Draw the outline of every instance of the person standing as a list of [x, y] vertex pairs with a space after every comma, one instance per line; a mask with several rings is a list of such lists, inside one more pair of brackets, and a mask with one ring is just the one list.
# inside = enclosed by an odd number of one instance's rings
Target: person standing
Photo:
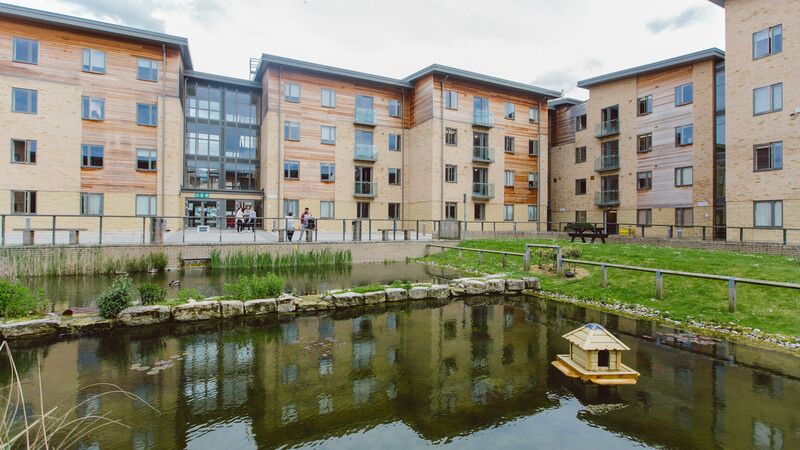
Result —
[[235, 221], [237, 232], [241, 232], [244, 224], [244, 214], [243, 207], [240, 205], [236, 211], [235, 214]]
[[249, 226], [255, 234], [256, 216], [257, 216], [255, 211], [253, 207], [249, 206], [248, 207], [247, 215], [248, 219], [248, 222]]
[[291, 242], [294, 233], [295, 221], [293, 216], [293, 212], [289, 211], [286, 216], [285, 221], [285, 228], [287, 241]]
[[299, 239], [302, 241], [305, 235], [307, 239], [309, 230], [308, 229], [308, 218], [310, 215], [308, 206], [306, 207], [300, 217], [301, 230]]

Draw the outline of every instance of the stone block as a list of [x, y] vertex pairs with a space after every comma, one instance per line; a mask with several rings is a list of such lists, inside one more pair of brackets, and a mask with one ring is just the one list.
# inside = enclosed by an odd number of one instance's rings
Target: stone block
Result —
[[234, 300], [225, 300], [219, 301], [220, 307], [220, 313], [223, 318], [237, 317], [244, 315], [244, 304], [242, 301]]
[[429, 288], [428, 293], [428, 297], [435, 299], [445, 299], [449, 298], [451, 292], [448, 285], [440, 284], [434, 284]]
[[296, 306], [300, 301], [300, 299], [295, 297], [290, 294], [283, 294], [276, 299], [277, 306], [277, 312], [282, 313], [294, 312], [296, 310]]
[[0, 324], [0, 332], [5, 339], [24, 338], [33, 338], [46, 336], [57, 332], [59, 325], [59, 319], [53, 318], [38, 319], [16, 322], [6, 323]]
[[490, 278], [485, 281], [486, 289], [486, 293], [501, 293], [505, 291], [506, 284], [504, 278]]
[[352, 292], [346, 292], [342, 293], [333, 294], [333, 303], [336, 308], [346, 308], [351, 307], [360, 306], [364, 305], [364, 300], [363, 295], [358, 293]]
[[486, 283], [482, 281], [472, 279], [474, 280], [466, 280], [460, 283], [460, 285], [464, 290], [465, 295], [480, 295], [486, 293]]
[[127, 308], [121, 311], [117, 317], [119, 321], [128, 326], [137, 326], [164, 323], [170, 320], [171, 316], [169, 307], [162, 305], [152, 305], [150, 306], [136, 306]]
[[276, 299], [273, 298], [269, 299], [263, 299], [249, 300], [244, 303], [244, 313], [247, 315], [259, 315], [277, 312], [277, 303]]
[[221, 318], [221, 314], [220, 303], [217, 301], [202, 301], [175, 306], [172, 310], [172, 315], [175, 320], [181, 322], [215, 319]]
[[391, 302], [402, 301], [408, 299], [409, 294], [407, 290], [402, 288], [388, 288], [385, 290], [386, 296], [386, 301]]
[[506, 279], [506, 290], [512, 292], [521, 292], [525, 287], [525, 282], [520, 279]]
[[375, 292], [369, 292], [363, 294], [364, 304], [369, 305], [383, 303], [386, 301], [386, 295], [384, 291], [377, 291]]
[[425, 286], [413, 286], [409, 291], [409, 297], [414, 300], [418, 300], [427, 298], [429, 294], [429, 287]]
[[524, 281], [526, 290], [527, 289], [536, 290], [540, 290], [541, 288], [541, 283], [539, 278], [533, 277], [523, 277], [522, 280]]

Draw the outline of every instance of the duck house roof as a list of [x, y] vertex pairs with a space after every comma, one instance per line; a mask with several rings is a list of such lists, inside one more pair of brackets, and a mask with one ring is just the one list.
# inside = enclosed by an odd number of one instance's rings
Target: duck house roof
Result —
[[576, 345], [584, 350], [630, 350], [630, 348], [623, 343], [616, 337], [601, 325], [596, 323], [589, 323], [564, 335], [563, 338]]

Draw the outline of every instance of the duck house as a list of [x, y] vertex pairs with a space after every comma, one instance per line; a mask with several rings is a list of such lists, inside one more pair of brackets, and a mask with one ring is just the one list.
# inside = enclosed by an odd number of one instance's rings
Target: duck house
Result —
[[636, 371], [622, 363], [622, 352], [631, 349], [601, 325], [596, 323], [590, 323], [562, 336], [570, 343], [570, 354], [558, 354], [552, 364], [563, 373], [570, 377], [592, 382], [599, 385], [616, 385], [635, 384], [640, 374]]

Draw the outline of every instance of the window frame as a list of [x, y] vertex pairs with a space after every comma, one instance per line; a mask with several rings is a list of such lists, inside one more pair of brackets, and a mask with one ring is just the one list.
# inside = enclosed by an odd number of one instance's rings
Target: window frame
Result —
[[[335, 182], [335, 163], [320, 163], [320, 181], [326, 183]], [[298, 173], [299, 176], [299, 170]]]
[[578, 132], [583, 131], [587, 129], [587, 117], [586, 113], [581, 115], [575, 116], [575, 131]]
[[[754, 32], [752, 36], [752, 57], [753, 61], [781, 53], [783, 48], [783, 42], [782, 23]], [[756, 35], [761, 33], [767, 33], [768, 52], [761, 55], [756, 55]], [[780, 42], [779, 49], [775, 52], [775, 30], [779, 30]]]
[[[93, 49], [94, 48], [82, 48], [82, 71], [86, 73], [101, 74], [107, 74], [107, 55], [105, 51]], [[95, 58], [98, 55], [102, 55], [103, 64], [101, 69], [99, 66], [94, 66]], [[87, 56], [88, 58], [88, 65], [87, 62]]]
[[[400, 186], [402, 183], [401, 172], [401, 168], [387, 168], [387, 181], [389, 185], [394, 186]], [[395, 178], [393, 182], [392, 180], [393, 176]]]
[[444, 97], [445, 109], [458, 110], [458, 92], [453, 90], [444, 90]]
[[[638, 208], [637, 211], [636, 221], [636, 225], [640, 227], [652, 227], [652, 208]], [[640, 219], [640, 214], [644, 212], [645, 214], [645, 219], [644, 224]]]
[[[675, 210], [675, 227], [694, 227], [693, 220], [693, 207], [676, 207]], [[686, 219], [686, 212], [690, 212], [691, 219], [691, 223], [687, 224], [685, 219]], [[681, 220], [679, 222], [679, 216]]]
[[[513, 188], [515, 185], [515, 171], [513, 170], [505, 170], [504, 173], [504, 187], [509, 188]], [[510, 176], [510, 185], [509, 182], [509, 174]]]
[[[397, 151], [397, 152], [401, 151], [401, 135], [394, 133], [388, 133], [387, 144], [388, 151]], [[392, 145], [394, 140], [394, 146]]]
[[[782, 170], [783, 166], [782, 164], [783, 158], [783, 141], [776, 141], [764, 144], [757, 144], [753, 146], [753, 172], [760, 172]], [[769, 152], [770, 165], [766, 168], [758, 168], [758, 150], [767, 148]], [[775, 149], [776, 145], [778, 147], [780, 156], [777, 160], [780, 165], [776, 167]]]
[[[587, 161], [587, 147], [585, 146], [581, 146], [579, 147], [575, 147], [575, 164], [579, 164], [584, 163]], [[578, 158], [580, 154], [581, 158]]]
[[[300, 103], [301, 97], [301, 87], [299, 83], [295, 83], [286, 81], [288, 82], [284, 82], [284, 101], [291, 103]], [[297, 91], [297, 96], [291, 95], [295, 87]]]
[[[320, 200], [320, 219], [331, 219], [335, 218], [335, 200]], [[323, 208], [323, 204], [328, 204], [329, 212], [330, 214], [325, 215], [325, 209]]]
[[[783, 82], [779, 82], [770, 85], [758, 87], [753, 89], [753, 116], [758, 116], [783, 111]], [[758, 112], [756, 110], [756, 98], [757, 92], [767, 89], [769, 92], [769, 109]], [[780, 106], [776, 108], [775, 103], [775, 88], [780, 86]]]
[[[539, 215], [538, 210], [538, 206], [536, 205], [528, 205], [527, 212], [528, 210], [528, 221], [530, 222], [534, 222], [538, 221], [538, 217]], [[533, 214], [530, 213], [533, 211]]]
[[[445, 164], [445, 183], [458, 183], [458, 166], [454, 164]], [[453, 176], [452, 178], [448, 175], [452, 174]]]
[[486, 203], [473, 203], [473, 219], [476, 221], [486, 221]]
[[[458, 216], [458, 202], [445, 202], [445, 219], [452, 220], [457, 220]], [[450, 214], [451, 210], [450, 210], [452, 207], [452, 215]]]
[[[300, 122], [295, 121], [285, 120], [284, 123], [284, 140], [286, 141], [299, 142], [301, 137]], [[292, 129], [296, 128], [297, 131], [296, 136], [296, 140], [293, 136]]]
[[[300, 174], [300, 160], [284, 160], [283, 177], [284, 180], [299, 180]], [[292, 176], [292, 171], [296, 172], [296, 176]], [[296, 168], [293, 167], [296, 165]]]
[[[446, 127], [445, 130], [445, 145], [452, 146], [457, 146], [458, 144], [458, 131], [456, 128], [452, 128]], [[448, 140], [451, 135], [453, 138], [452, 142], [448, 142]]]
[[[400, 100], [394, 99], [389, 99], [387, 107], [388, 112], [388, 116], [398, 118], [402, 116], [402, 109], [400, 104]], [[393, 105], [397, 108], [393, 114]]]
[[[581, 178], [579, 179], [575, 179], [575, 184], [574, 182], [575, 190], [575, 195], [586, 195], [588, 190], [587, 178]], [[582, 193], [580, 188], [578, 187], [582, 186]]]
[[[329, 88], [321, 88], [320, 95], [321, 97], [320, 106], [326, 108], [336, 108], [336, 90]], [[325, 100], [326, 96], [326, 92], [329, 93], [330, 104], [326, 104]]]
[[[152, 82], [158, 82], [159, 74], [159, 61], [154, 59], [146, 58], [137, 58], [137, 80]], [[142, 77], [142, 70], [146, 70], [151, 77]], [[142, 65], [143, 61], [147, 63], [149, 67], [143, 67]]]
[[528, 172], [528, 176], [527, 181], [528, 185], [528, 189], [538, 189], [539, 187], [539, 176], [538, 172]]
[[[104, 145], [88, 144], [81, 144], [81, 169], [102, 169], [104, 166]], [[98, 157], [94, 154], [96, 150], [100, 151], [101, 165], [96, 165], [92, 163], [93, 159]]]
[[575, 223], [587, 223], [588, 219], [588, 214], [586, 210], [576, 210], [575, 213]]
[[[24, 88], [12, 87], [12, 107], [11, 112], [16, 113], [29, 114], [34, 115], [38, 114], [38, 90]], [[17, 92], [24, 92], [26, 97], [26, 105], [29, 107], [25, 110], [18, 109], [17, 96]]]
[[[156, 172], [158, 169], [158, 154], [157, 149], [143, 148], [136, 148], [135, 150], [136, 154], [135, 158], [136, 170], [140, 172]], [[145, 152], [149, 153], [145, 156], [148, 168], [140, 168], [140, 161], [142, 161], [140, 154]]]
[[[637, 99], [637, 117], [645, 116], [653, 113], [653, 95], [649, 94], [644, 96]], [[645, 110], [646, 111], [642, 112], [641, 108], [644, 100]]]
[[[12, 36], [12, 62], [27, 64], [38, 65], [39, 63], [39, 40], [26, 38], [17, 36]], [[19, 59], [17, 54], [18, 44], [21, 43], [25, 43], [29, 45], [28, 52], [32, 56], [30, 60]]]
[[[693, 145], [693, 135], [694, 137], [693, 128], [693, 123], [689, 124], [681, 125], [675, 127], [674, 132], [675, 143], [675, 147], [684, 147]], [[691, 141], [686, 143], [682, 143], [684, 137], [686, 133], [683, 131], [688, 127], [691, 131]]]
[[[387, 202], [387, 215], [388, 219], [394, 220], [398, 220], [402, 217], [401, 210], [401, 204], [396, 202]], [[393, 206], [395, 210], [395, 214], [393, 216], [392, 212]]]
[[514, 204], [504, 204], [503, 207], [503, 220], [506, 221], [510, 221], [508, 222], [514, 221]]
[[[783, 214], [783, 200], [760, 200], [756, 201], [753, 201], [753, 227], [761, 229], [782, 229], [784, 221]], [[770, 207], [770, 225], [758, 225], [757, 220], [757, 215], [756, 211], [759, 204], [768, 204]], [[780, 224], [776, 223], [776, 211], [780, 211]], [[779, 205], [779, 209], [775, 209], [777, 205]]]
[[[135, 215], [139, 217], [152, 217], [156, 216], [157, 212], [157, 196], [153, 195], [143, 194], [137, 194], [135, 202]], [[148, 201], [148, 213], [144, 214], [139, 212], [139, 203], [140, 199], [145, 199], [145, 197]]]
[[[370, 219], [370, 202], [358, 201], [356, 204], [356, 219]], [[363, 213], [366, 212], [366, 214]]]
[[[649, 133], [645, 133], [637, 135], [637, 153], [648, 153], [652, 151], [652, 132], [647, 132]], [[645, 141], [648, 145], [644, 148], [642, 146], [642, 140], [645, 139]]]
[[514, 154], [515, 152], [515, 140], [514, 136], [504, 136], [504, 152], [510, 154]]
[[[11, 196], [10, 209], [11, 214], [19, 214], [26, 215], [37, 214], [37, 191], [33, 190], [11, 190], [10, 193]], [[23, 199], [24, 205], [22, 212], [16, 212], [15, 209], [16, 205], [15, 196], [16, 193], [24, 193]]]
[[[636, 185], [637, 191], [647, 191], [652, 190], [652, 170], [645, 171], [638, 171], [636, 174]], [[646, 186], [642, 187], [640, 181], [645, 180], [647, 181]]]
[[[80, 192], [80, 203], [79, 214], [82, 216], [102, 216], [104, 208], [104, 193]], [[99, 212], [89, 212], [91, 204], [91, 198], [99, 196], [100, 200], [100, 208]]]
[[528, 119], [529, 123], [539, 124], [540, 120], [540, 111], [538, 107], [529, 107]]
[[[326, 125], [320, 125], [320, 143], [326, 145], [336, 145], [336, 126]], [[325, 139], [325, 132], [327, 131], [329, 135], [329, 139]], [[298, 129], [298, 136], [299, 134], [299, 127]]]
[[[82, 96], [81, 103], [81, 120], [98, 121], [105, 121], [105, 98], [88, 96]], [[100, 106], [100, 117], [98, 118], [91, 117], [93, 103], [98, 103]]]
[[[10, 162], [13, 164], [19, 164], [36, 165], [36, 156], [38, 143], [37, 140], [26, 139], [10, 138], [10, 148], [11, 152], [10, 157]], [[15, 143], [22, 142], [24, 146], [24, 160], [18, 161], [15, 160]]]
[[[693, 186], [693, 166], [684, 166], [682, 167], [676, 167], [674, 170], [674, 187], [689, 187]], [[683, 183], [683, 179], [685, 178], [684, 173], [688, 168], [691, 178], [689, 183], [685, 184], [679, 184], [679, 172], [681, 175], [681, 183]]]
[[538, 157], [540, 153], [540, 148], [539, 139], [529, 139], [528, 152], [528, 156], [531, 157]]
[[505, 102], [504, 105], [504, 119], [509, 120], [515, 120], [516, 106], [513, 102]]
[[[675, 92], [674, 105], [677, 107], [688, 105], [693, 103], [694, 96], [693, 89], [693, 82], [689, 82], [680, 85], [675, 88]], [[686, 90], [687, 86], [689, 90], [689, 94], [690, 98], [686, 101]]]
[[[137, 103], [136, 116], [136, 123], [141, 126], [156, 127], [158, 126], [158, 105], [154, 103]], [[154, 122], [141, 122], [142, 117], [140, 113], [142, 107], [147, 107], [148, 111], [147, 115], [150, 120], [154, 120]]]

